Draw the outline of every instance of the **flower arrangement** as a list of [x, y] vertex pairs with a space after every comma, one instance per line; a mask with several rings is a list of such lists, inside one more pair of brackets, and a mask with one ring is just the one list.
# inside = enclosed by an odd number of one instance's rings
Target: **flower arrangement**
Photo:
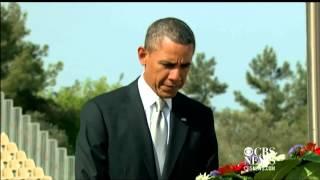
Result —
[[288, 159], [284, 154], [279, 155], [275, 152], [271, 151], [263, 156], [263, 159], [259, 159], [259, 161], [253, 166], [246, 161], [243, 161], [238, 164], [234, 165], [230, 164], [220, 167], [216, 170], [211, 171], [209, 174], [204, 173], [196, 177], [196, 180], [213, 180], [236, 179], [246, 180], [265, 179], [275, 179], [273, 180], [282, 179], [316, 179], [320, 180], [320, 147], [317, 147], [315, 143], [308, 143], [305, 145], [298, 144], [289, 149], [288, 155]]

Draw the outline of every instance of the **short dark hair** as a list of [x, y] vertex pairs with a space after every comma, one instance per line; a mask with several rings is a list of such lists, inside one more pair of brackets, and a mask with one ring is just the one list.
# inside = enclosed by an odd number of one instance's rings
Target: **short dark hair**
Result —
[[195, 38], [193, 32], [189, 26], [186, 23], [179, 19], [172, 17], [168, 17], [166, 18], [160, 19], [154, 22], [149, 26], [145, 39], [145, 45], [144, 43], [145, 48], [149, 50], [153, 50], [157, 48], [157, 43], [161, 41], [163, 37], [168, 37], [168, 38], [176, 43], [182, 44], [186, 45], [191, 44], [193, 45], [193, 52], [195, 49]]

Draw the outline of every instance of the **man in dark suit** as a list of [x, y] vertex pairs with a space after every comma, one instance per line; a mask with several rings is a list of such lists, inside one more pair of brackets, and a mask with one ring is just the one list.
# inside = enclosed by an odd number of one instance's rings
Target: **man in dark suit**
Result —
[[193, 100], [178, 92], [185, 82], [195, 49], [195, 39], [192, 31], [186, 23], [176, 18], [166, 18], [155, 21], [148, 29], [144, 47], [138, 47], [138, 55], [140, 62], [144, 67], [144, 71], [142, 75], [129, 85], [94, 98], [85, 105], [81, 113], [81, 123], [76, 145], [76, 179], [134, 179], [138, 180], [145, 179], [169, 179], [178, 180], [193, 179], [201, 173], [213, 170], [218, 167], [218, 147], [214, 128], [213, 113], [211, 109], [194, 100]]

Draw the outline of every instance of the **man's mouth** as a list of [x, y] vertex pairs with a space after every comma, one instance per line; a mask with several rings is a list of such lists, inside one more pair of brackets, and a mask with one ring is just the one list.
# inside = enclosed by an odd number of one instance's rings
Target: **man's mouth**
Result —
[[177, 89], [177, 86], [173, 85], [162, 85], [166, 88], [164, 89], [168, 89], [172, 90]]

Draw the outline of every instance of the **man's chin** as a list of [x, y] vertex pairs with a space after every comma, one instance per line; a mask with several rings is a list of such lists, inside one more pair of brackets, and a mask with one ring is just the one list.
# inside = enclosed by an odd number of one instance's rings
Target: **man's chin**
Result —
[[163, 98], [172, 98], [176, 96], [177, 92], [178, 91], [161, 91], [160, 97], [161, 96]]

